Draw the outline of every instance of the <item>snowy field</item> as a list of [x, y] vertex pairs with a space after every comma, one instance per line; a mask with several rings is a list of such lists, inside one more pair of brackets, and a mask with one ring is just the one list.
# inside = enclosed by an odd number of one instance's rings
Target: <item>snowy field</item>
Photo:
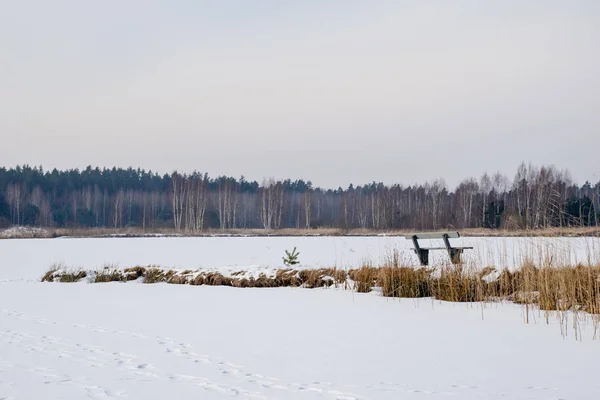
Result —
[[[428, 299], [385, 299], [375, 293], [359, 294], [344, 290], [287, 288], [262, 289], [130, 283], [86, 284], [39, 283], [40, 277], [54, 261], [91, 269], [110, 263], [126, 266], [151, 263], [177, 268], [279, 268], [284, 249], [298, 248], [303, 266], [357, 266], [366, 259], [378, 265], [395, 247], [410, 264], [409, 243], [401, 238], [386, 237], [262, 238], [187, 238], [0, 240], [0, 399], [451, 399], [600, 399], [600, 340], [595, 340], [592, 323], [580, 323], [581, 340], [575, 340], [570, 318], [564, 339], [559, 321], [551, 319], [549, 325], [538, 311], [531, 315], [536, 318], [526, 325], [522, 307], [510, 304], [486, 305], [445, 303]], [[457, 243], [475, 246], [471, 260], [515, 266], [524, 257], [546, 257], [551, 249], [562, 258], [552, 262], [596, 262], [599, 251], [598, 239], [584, 238], [463, 238]]]

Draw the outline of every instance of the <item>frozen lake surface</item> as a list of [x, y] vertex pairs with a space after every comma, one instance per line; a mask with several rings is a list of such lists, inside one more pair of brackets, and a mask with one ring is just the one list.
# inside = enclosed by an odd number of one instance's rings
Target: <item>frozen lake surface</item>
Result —
[[[296, 247], [300, 253], [301, 267], [323, 267], [356, 268], [367, 262], [380, 266], [396, 249], [399, 253], [401, 263], [405, 265], [418, 265], [417, 257], [410, 249], [412, 243], [402, 237], [381, 237], [234, 237], [146, 238], [18, 239], [0, 240], [0, 279], [37, 279], [54, 263], [61, 263], [67, 266], [94, 269], [110, 264], [125, 267], [154, 264], [166, 267], [187, 269], [206, 268], [216, 269], [225, 268], [249, 269], [253, 267], [283, 267], [282, 258], [285, 251]], [[502, 268], [518, 266], [527, 258], [539, 264], [548, 261], [555, 265], [568, 265], [596, 263], [600, 261], [600, 238], [583, 237], [571, 238], [465, 238], [450, 240], [454, 244], [475, 247], [462, 255], [465, 261], [479, 267], [491, 265]], [[432, 264], [449, 261], [445, 251], [433, 251], [430, 256]], [[441, 241], [422, 241], [423, 245], [442, 246]]]

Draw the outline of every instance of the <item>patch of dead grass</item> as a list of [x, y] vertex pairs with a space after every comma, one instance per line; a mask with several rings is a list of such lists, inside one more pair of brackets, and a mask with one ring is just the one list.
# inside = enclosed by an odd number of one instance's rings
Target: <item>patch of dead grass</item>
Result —
[[379, 273], [379, 269], [369, 265], [366, 265], [358, 269], [349, 270], [348, 275], [354, 283], [354, 290], [360, 293], [367, 293], [372, 291], [372, 287], [376, 286], [378, 279]]
[[94, 280], [95, 283], [122, 282], [126, 281], [125, 275], [119, 270], [107, 269], [99, 270], [96, 274]]
[[71, 283], [80, 281], [82, 279], [86, 278], [87, 274], [87, 272], [83, 270], [79, 270], [81, 271], [66, 272], [61, 274], [59, 278], [59, 282], [64, 283]]
[[53, 282], [55, 278], [55, 274], [57, 273], [58, 269], [53, 266], [44, 274], [41, 280], [43, 282]]
[[301, 279], [298, 276], [298, 271], [293, 269], [281, 269], [276, 272], [275, 279], [277, 283], [277, 286], [288, 287], [299, 287], [302, 283]]
[[165, 275], [165, 271], [158, 267], [153, 266], [149, 266], [151, 267], [146, 268], [145, 272], [143, 276], [144, 280], [143, 282], [148, 284], [152, 284], [156, 283], [165, 282], [166, 279]]
[[335, 268], [321, 268], [319, 269], [306, 269], [300, 270], [297, 274], [302, 287], [310, 288], [327, 287], [334, 285], [334, 284], [345, 285], [348, 277], [346, 270]]
[[146, 267], [137, 266], [135, 267], [125, 268], [124, 270], [125, 280], [129, 281], [136, 280], [144, 276], [146, 272]]
[[388, 297], [399, 297], [418, 298], [431, 296], [432, 270], [428, 268], [396, 267], [384, 267], [379, 269], [379, 273], [377, 278], [379, 287], [381, 287], [383, 296]]

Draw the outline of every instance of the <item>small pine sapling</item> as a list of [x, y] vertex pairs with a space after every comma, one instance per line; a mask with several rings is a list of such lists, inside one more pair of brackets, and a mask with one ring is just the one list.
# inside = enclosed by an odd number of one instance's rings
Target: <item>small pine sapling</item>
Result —
[[295, 246], [291, 253], [289, 251], [285, 250], [286, 256], [282, 257], [283, 261], [284, 264], [289, 267], [289, 266], [293, 266], [299, 264], [298, 257], [300, 253], [299, 254], [296, 250]]

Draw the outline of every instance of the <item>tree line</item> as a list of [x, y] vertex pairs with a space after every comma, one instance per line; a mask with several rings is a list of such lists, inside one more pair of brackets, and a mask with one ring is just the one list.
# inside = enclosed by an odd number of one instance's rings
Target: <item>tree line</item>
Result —
[[573, 183], [568, 172], [549, 166], [538, 167], [522, 163], [512, 180], [500, 173], [465, 179], [452, 191], [442, 179], [408, 186], [377, 183], [333, 189], [314, 188], [310, 181], [268, 179], [260, 183], [240, 178], [221, 176], [214, 178], [198, 172], [184, 174], [177, 172], [162, 175], [141, 169], [95, 168], [44, 171], [42, 167], [20, 166], [13, 168], [0, 168], [0, 227], [19, 225], [42, 227], [107, 227], [116, 228], [135, 227], [147, 230], [169, 228], [187, 232], [199, 232], [205, 229], [284, 228], [307, 228], [372, 229], [376, 230], [409, 229], [421, 230], [451, 228], [532, 229], [597, 225], [600, 207], [600, 181], [594, 185], [586, 181], [581, 187]]

